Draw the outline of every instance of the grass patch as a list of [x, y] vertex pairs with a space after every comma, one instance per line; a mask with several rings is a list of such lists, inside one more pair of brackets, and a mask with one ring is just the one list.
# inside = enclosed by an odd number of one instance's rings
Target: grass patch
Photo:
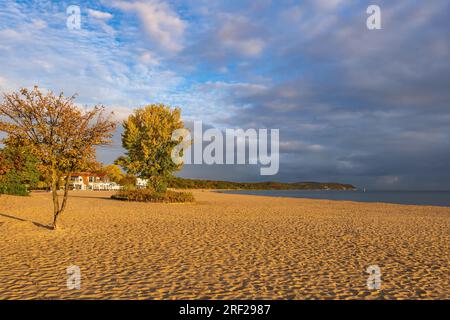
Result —
[[166, 192], [160, 193], [154, 191], [150, 189], [140, 189], [138, 190], [124, 190], [117, 193], [111, 196], [112, 199], [124, 201], [148, 202], [161, 203], [179, 203], [194, 202], [194, 198], [192, 194], [187, 192], [178, 192], [167, 190]]

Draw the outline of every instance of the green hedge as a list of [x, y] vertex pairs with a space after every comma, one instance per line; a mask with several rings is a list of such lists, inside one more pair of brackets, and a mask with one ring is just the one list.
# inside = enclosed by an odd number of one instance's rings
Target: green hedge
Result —
[[0, 194], [5, 194], [23, 196], [27, 196], [29, 195], [29, 191], [27, 189], [25, 185], [16, 183], [0, 183]]
[[179, 203], [194, 202], [194, 198], [192, 194], [187, 192], [178, 192], [167, 190], [166, 192], [160, 193], [154, 191], [150, 189], [141, 189], [137, 190], [126, 190], [120, 191], [114, 195], [111, 196], [112, 199], [125, 201], [148, 202], [171, 203]]

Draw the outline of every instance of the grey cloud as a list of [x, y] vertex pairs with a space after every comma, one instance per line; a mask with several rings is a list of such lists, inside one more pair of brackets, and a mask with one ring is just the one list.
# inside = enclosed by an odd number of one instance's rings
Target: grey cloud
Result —
[[[225, 124], [238, 124], [242, 126], [280, 127], [283, 146], [295, 146], [282, 155], [280, 179], [301, 180], [312, 178], [320, 180], [336, 180], [382, 188], [406, 189], [423, 188], [450, 189], [450, 130], [449, 126], [450, 108], [450, 67], [448, 60], [450, 53], [449, 31], [450, 23], [446, 16], [450, 5], [442, 0], [425, 5], [413, 4], [404, 2], [400, 5], [385, 2], [381, 3], [385, 21], [384, 29], [372, 33], [365, 29], [365, 15], [356, 15], [337, 19], [344, 24], [310, 38], [300, 37], [296, 39], [289, 33], [280, 36], [273, 66], [272, 75], [284, 74], [278, 83], [258, 92], [241, 93], [230, 93], [227, 97], [234, 106], [245, 106], [236, 110], [235, 116], [225, 119]], [[306, 141], [311, 145], [323, 145], [323, 152], [302, 154], [301, 141]], [[302, 12], [307, 24], [321, 18], [314, 14], [306, 15]]]

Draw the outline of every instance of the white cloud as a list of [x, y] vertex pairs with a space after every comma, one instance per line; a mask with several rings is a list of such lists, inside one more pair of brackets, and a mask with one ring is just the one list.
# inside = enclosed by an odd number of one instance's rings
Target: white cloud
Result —
[[108, 112], [112, 112], [113, 113], [113, 117], [112, 117], [114, 121], [120, 122], [127, 119], [129, 115], [134, 111], [128, 107], [124, 107], [116, 106], [114, 107], [106, 107], [106, 109], [104, 109]]
[[145, 65], [156, 66], [160, 65], [160, 62], [158, 58], [154, 56], [154, 54], [148, 51], [143, 53], [139, 56], [139, 61]]
[[0, 90], [5, 90], [7, 85], [7, 80], [5, 78], [1, 77], [0, 78]]
[[146, 33], [150, 36], [152, 40], [158, 43], [163, 49], [174, 52], [178, 52], [184, 48], [182, 43], [184, 32], [186, 28], [186, 22], [181, 19], [167, 4], [156, 1], [145, 2], [139, 1], [134, 2], [114, 1], [112, 5], [124, 11], [137, 13], [144, 27]]
[[253, 28], [250, 21], [246, 18], [241, 16], [224, 15], [222, 24], [219, 29], [217, 35], [221, 44], [225, 47], [245, 56], [253, 57], [261, 54], [265, 46], [265, 41], [260, 37], [256, 37], [247, 31]]
[[35, 19], [37, 20], [34, 20], [32, 25], [33, 25], [34, 28], [39, 29], [43, 29], [47, 27], [47, 23], [45, 21], [40, 19]]
[[342, 0], [315, 0], [314, 2], [320, 9], [329, 10], [333, 10], [337, 8], [337, 7], [345, 2], [348, 4], [348, 2], [352, 2], [347, 0], [346, 1]]
[[88, 9], [88, 12], [89, 16], [99, 19], [104, 20], [108, 20], [114, 17], [113, 16], [113, 15], [107, 12], [100, 11], [92, 9]]
[[[112, 32], [105, 30], [106, 20], [94, 19], [90, 25], [76, 33], [65, 31], [65, 12], [57, 16], [49, 15], [42, 15], [40, 11], [30, 11], [25, 5], [22, 7], [14, 6], [15, 11], [6, 7], [0, 14], [0, 30], [0, 61], [1, 69], [0, 90], [5, 91], [16, 90], [20, 87], [30, 87], [37, 85], [41, 88], [48, 88], [56, 92], [64, 91], [67, 96], [78, 92], [77, 101], [82, 104], [92, 105], [99, 103], [115, 106], [124, 106], [135, 108], [147, 103], [156, 102], [171, 102], [172, 94], [184, 79], [175, 72], [161, 65], [157, 56], [147, 49], [139, 47], [133, 42], [117, 43], [114, 33], [123, 32], [111, 26]], [[28, 12], [28, 18], [23, 20], [20, 12]]]

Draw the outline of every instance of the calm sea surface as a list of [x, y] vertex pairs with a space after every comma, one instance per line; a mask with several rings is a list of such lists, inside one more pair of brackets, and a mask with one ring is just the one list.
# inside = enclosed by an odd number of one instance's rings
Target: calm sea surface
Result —
[[379, 202], [399, 204], [416, 205], [450, 206], [450, 191], [372, 191], [362, 192], [364, 191], [315, 191], [293, 190], [236, 190], [234, 191], [223, 191], [224, 193], [257, 195], [266, 196], [282, 197], [303, 198], [318, 199], [339, 200], [343, 200], [363, 202]]

